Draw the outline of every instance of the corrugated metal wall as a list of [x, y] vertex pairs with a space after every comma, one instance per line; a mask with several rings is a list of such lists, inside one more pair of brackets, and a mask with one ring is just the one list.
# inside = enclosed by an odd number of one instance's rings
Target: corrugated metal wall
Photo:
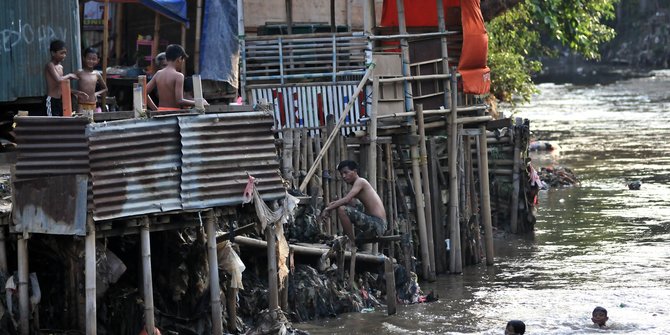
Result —
[[79, 33], [79, 13], [77, 0], [23, 0], [19, 1], [9, 0], [2, 0], [0, 14], [0, 102], [13, 101], [20, 97], [33, 97], [46, 95], [46, 85], [44, 77], [44, 66], [50, 59], [49, 45], [52, 40], [59, 39], [65, 41], [68, 55], [63, 65], [65, 73], [69, 73], [81, 68], [81, 55]]
[[94, 220], [101, 220], [178, 210], [182, 208], [179, 189], [181, 168], [181, 148], [177, 118], [159, 118], [155, 119], [138, 119], [104, 123], [91, 124], [87, 131], [89, 137], [90, 147], [91, 176], [93, 188]]
[[[253, 104], [265, 101], [273, 104], [276, 124], [276, 128], [288, 128], [317, 127], [325, 125], [325, 117], [333, 114], [338, 121], [340, 117], [356, 88], [357, 84], [340, 84], [336, 85], [322, 85], [306, 86], [263, 88], [256, 88], [252, 89]], [[366, 106], [367, 100], [363, 92], [357, 98], [358, 100], [350, 111], [344, 123], [349, 124], [359, 123], [359, 119], [366, 115]], [[345, 133], [359, 128], [348, 128], [343, 130]]]
[[89, 171], [88, 149], [88, 140], [86, 136], [86, 128], [89, 122], [84, 118], [34, 117], [18, 117], [14, 119], [16, 123], [15, 133], [17, 140], [17, 152], [16, 175], [17, 179], [27, 179], [50, 176], [79, 174], [88, 175]]
[[179, 117], [179, 126], [181, 130], [182, 154], [182, 172], [181, 193], [184, 209], [191, 209], [238, 204], [242, 202], [242, 197], [248, 178], [247, 172], [256, 178], [257, 187], [264, 200], [281, 198], [285, 193], [280, 176], [278, 159], [271, 129], [275, 123], [270, 113], [254, 112], [252, 113], [237, 113], [213, 114], [196, 117]]

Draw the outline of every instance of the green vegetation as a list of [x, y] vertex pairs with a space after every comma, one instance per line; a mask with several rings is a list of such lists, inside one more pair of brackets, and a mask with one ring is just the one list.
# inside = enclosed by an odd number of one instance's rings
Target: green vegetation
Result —
[[606, 25], [604, 21], [614, 19], [616, 0], [525, 0], [486, 24], [489, 35], [489, 65], [491, 69], [492, 93], [501, 101], [512, 102], [515, 97], [527, 103], [533, 93], [537, 91], [530, 76], [541, 69], [541, 62], [536, 59], [542, 56], [555, 56], [557, 51], [548, 46], [553, 45], [562, 45], [588, 59], [600, 59], [598, 49], [601, 44], [610, 40], [615, 36], [614, 30]]

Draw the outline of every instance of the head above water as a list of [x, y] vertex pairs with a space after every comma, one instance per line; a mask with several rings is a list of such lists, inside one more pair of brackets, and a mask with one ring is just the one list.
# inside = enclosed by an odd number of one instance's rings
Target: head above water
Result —
[[601, 327], [605, 326], [607, 321], [608, 321], [607, 310], [602, 307], [598, 306], [596, 307], [595, 307], [592, 313], [592, 322], [600, 327]]
[[522, 335], [525, 333], [525, 329], [526, 327], [524, 322], [519, 320], [512, 320], [507, 323], [507, 324], [505, 332], [505, 335], [518, 335], [516, 334]]
[[181, 58], [185, 59], [189, 57], [182, 46], [177, 44], [170, 44], [172, 45], [168, 45], [166, 49], [165, 54], [167, 61], [175, 61]]

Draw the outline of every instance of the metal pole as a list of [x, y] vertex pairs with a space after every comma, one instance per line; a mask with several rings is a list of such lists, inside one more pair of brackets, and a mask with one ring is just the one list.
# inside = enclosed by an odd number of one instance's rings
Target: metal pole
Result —
[[92, 216], [89, 214], [87, 217], [87, 234], [85, 240], [85, 267], [86, 313], [86, 335], [93, 335], [97, 334], [97, 320], [96, 313], [97, 309], [96, 284], [96, 232]]
[[142, 259], [143, 282], [145, 317], [145, 329], [148, 335], [154, 335], [155, 326], [154, 313], [153, 290], [152, 282], [151, 259], [150, 234], [150, 226], [148, 217], [145, 217], [141, 219], [142, 221], [140, 232]]
[[218, 263], [215, 222], [213, 210], [211, 210], [207, 213], [206, 224], [206, 228], [208, 252], [208, 257], [210, 281], [211, 313], [212, 317], [212, 334], [217, 335], [223, 334], [222, 317], [222, 311], [220, 285], [219, 280]]

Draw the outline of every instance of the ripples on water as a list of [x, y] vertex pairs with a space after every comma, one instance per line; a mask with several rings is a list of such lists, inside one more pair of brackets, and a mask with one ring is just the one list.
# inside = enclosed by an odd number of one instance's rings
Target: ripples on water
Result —
[[[432, 304], [401, 306], [396, 316], [386, 317], [383, 311], [368, 314], [350, 313], [334, 319], [296, 326], [316, 334], [502, 334], [507, 320], [520, 319], [526, 322], [528, 334], [670, 334], [670, 140], [670, 71], [658, 71], [654, 77], [628, 80], [604, 86], [540, 85], [541, 94], [530, 104], [521, 107], [518, 116], [530, 119], [532, 132], [541, 139], [559, 143], [561, 151], [551, 156], [533, 156], [535, 167], [557, 163], [573, 169], [581, 179], [581, 187], [541, 191], [536, 231], [530, 236], [511, 236], [496, 241], [496, 263], [493, 267], [479, 266], [466, 268], [463, 276], [441, 276], [436, 283], [424, 283], [422, 288], [436, 290], [441, 300]], [[599, 305], [608, 309], [611, 329], [603, 330], [592, 327], [590, 312]], [[640, 179], [643, 187], [638, 191], [627, 190], [626, 182]]]

